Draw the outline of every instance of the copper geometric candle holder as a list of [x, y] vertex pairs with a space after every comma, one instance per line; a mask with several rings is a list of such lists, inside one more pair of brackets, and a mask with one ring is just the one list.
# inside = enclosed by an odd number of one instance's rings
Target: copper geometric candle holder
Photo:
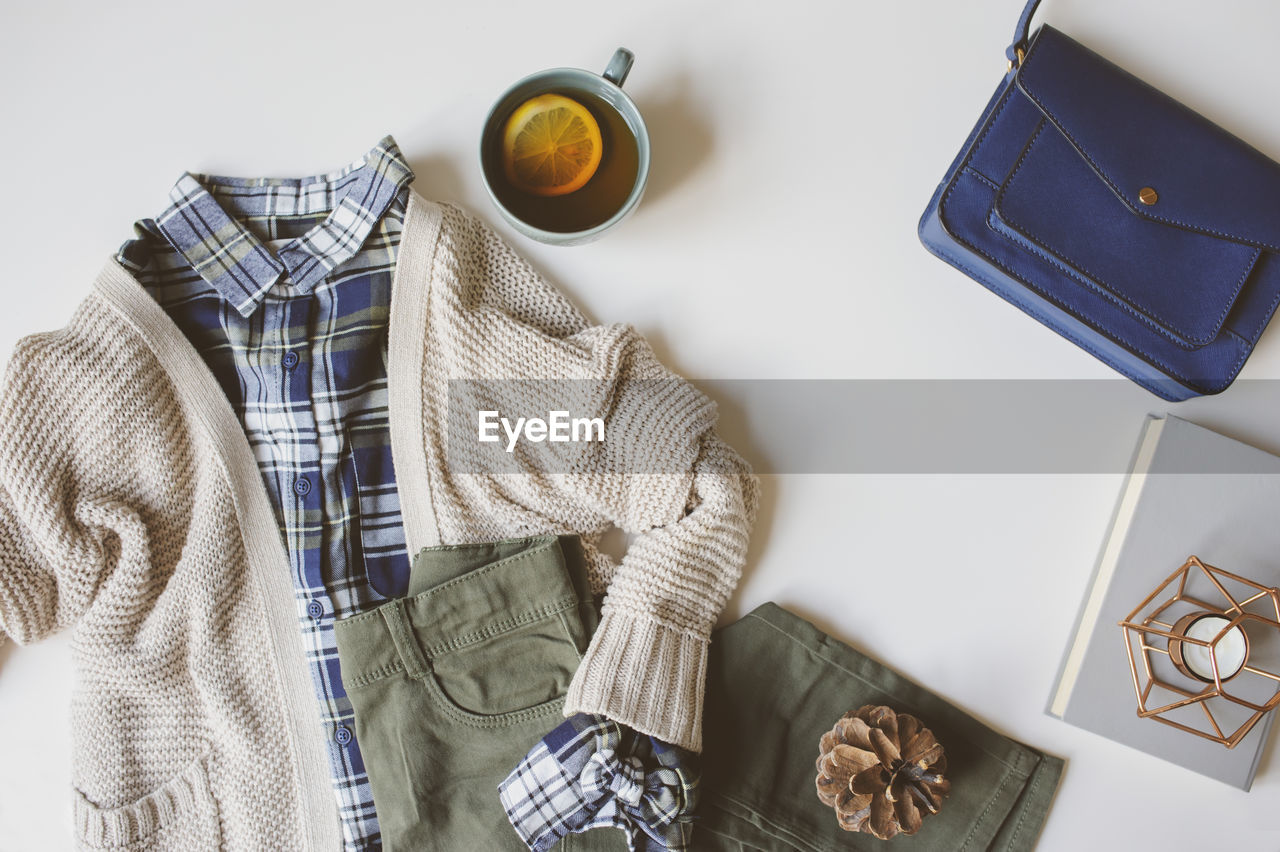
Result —
[[1162, 583], [1119, 625], [1123, 628], [1139, 714], [1233, 749], [1267, 713], [1280, 706], [1280, 589], [1265, 586], [1208, 565], [1193, 555]]

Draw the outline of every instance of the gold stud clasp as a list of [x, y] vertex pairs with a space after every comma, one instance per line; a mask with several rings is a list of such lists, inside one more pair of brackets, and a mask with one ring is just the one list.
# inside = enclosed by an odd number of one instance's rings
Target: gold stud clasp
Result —
[[1140, 189], [1138, 196], [1140, 202], [1144, 205], [1151, 206], [1156, 204], [1159, 197], [1157, 192], [1153, 187], [1147, 186]]

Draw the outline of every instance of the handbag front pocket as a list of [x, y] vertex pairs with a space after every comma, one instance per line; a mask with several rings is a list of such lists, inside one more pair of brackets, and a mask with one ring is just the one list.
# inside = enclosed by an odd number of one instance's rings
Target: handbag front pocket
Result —
[[1090, 287], [1185, 348], [1203, 347], [1217, 338], [1262, 252], [1258, 248], [1136, 215], [1107, 185], [1054, 125], [1045, 118], [996, 198], [991, 219], [992, 227], [1063, 269], [1084, 286]]
[[208, 771], [209, 754], [205, 754], [178, 775], [141, 799], [121, 807], [103, 808], [94, 804], [79, 790], [75, 791], [73, 810], [78, 848], [86, 850], [106, 850], [129, 852], [146, 849], [172, 849], [187, 852], [214, 852], [221, 848], [221, 832], [217, 805], [209, 786]]

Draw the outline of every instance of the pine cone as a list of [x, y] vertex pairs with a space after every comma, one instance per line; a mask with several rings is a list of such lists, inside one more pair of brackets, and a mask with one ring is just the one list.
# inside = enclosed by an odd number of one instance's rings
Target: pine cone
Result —
[[950, 790], [950, 782], [943, 777], [947, 765], [943, 748], [918, 719], [883, 706], [866, 705], [843, 716], [821, 739], [816, 781], [819, 800], [835, 809], [841, 827], [847, 831], [868, 833], [880, 839], [889, 839], [900, 833], [910, 835], [918, 831], [926, 814], [936, 814]]

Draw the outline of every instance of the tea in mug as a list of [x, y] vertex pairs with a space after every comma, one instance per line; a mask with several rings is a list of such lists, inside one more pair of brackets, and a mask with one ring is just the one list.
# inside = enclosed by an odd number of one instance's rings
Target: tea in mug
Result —
[[[543, 194], [551, 190], [523, 187], [512, 178], [504, 149], [504, 134], [493, 133], [487, 141], [483, 159], [486, 176], [497, 198], [509, 212], [530, 225], [551, 232], [569, 233], [588, 230], [606, 222], [623, 207], [635, 186], [639, 165], [639, 154], [634, 132], [621, 113], [605, 100], [592, 92], [581, 89], [559, 88], [539, 96], [550, 94], [567, 98], [586, 109], [598, 127], [600, 138], [600, 158], [590, 178], [579, 188], [559, 194]], [[513, 115], [526, 107], [534, 98], [519, 105], [500, 118], [498, 126], [505, 127]]]

